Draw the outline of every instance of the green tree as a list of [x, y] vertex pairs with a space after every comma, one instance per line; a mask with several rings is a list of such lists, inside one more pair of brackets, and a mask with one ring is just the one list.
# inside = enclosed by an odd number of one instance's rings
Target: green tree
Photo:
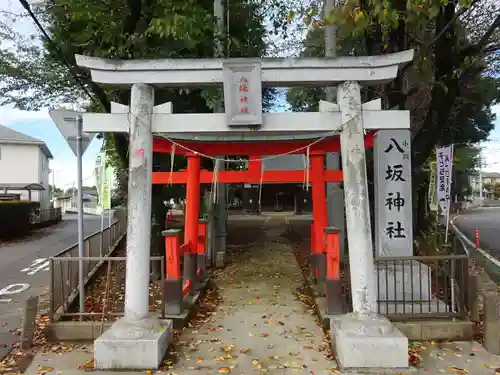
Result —
[[493, 195], [495, 199], [500, 199], [500, 183], [496, 183], [493, 188]]
[[[129, 104], [130, 90], [102, 88], [91, 81], [89, 73], [81, 70], [75, 64], [74, 55], [79, 54], [115, 59], [191, 58], [212, 57], [214, 52], [214, 33], [213, 0], [130, 0], [124, 1], [112, 0], [104, 2], [97, 0], [52, 0], [33, 10], [43, 25], [51, 41], [42, 38], [42, 43], [37, 42], [38, 36], [23, 36], [16, 33], [5, 23], [0, 25], [4, 43], [0, 51], [0, 74], [3, 84], [0, 88], [0, 104], [14, 103], [20, 109], [33, 110], [63, 102], [77, 103], [88, 102], [82, 106], [89, 111], [109, 111], [111, 101]], [[228, 31], [221, 39], [226, 55], [232, 57], [261, 57], [266, 48], [266, 31], [264, 23], [286, 14], [285, 1], [269, 2], [265, 8], [257, 1], [238, 0], [226, 3], [225, 27]], [[157, 89], [155, 93], [156, 104], [172, 101], [175, 113], [210, 113], [218, 103], [221, 96], [220, 90], [184, 89]], [[128, 136], [123, 134], [109, 134], [105, 137], [105, 145], [116, 174], [118, 185], [118, 192], [115, 197], [116, 201], [126, 201], [128, 166], [127, 154], [128, 146]], [[184, 188], [180, 186], [167, 187], [155, 184], [153, 192], [154, 235], [163, 227], [166, 208], [163, 201], [172, 196], [182, 195]], [[170, 170], [170, 155], [155, 153], [153, 162], [155, 170]], [[274, 90], [267, 89], [263, 91], [264, 108], [268, 109], [274, 101]], [[186, 164], [182, 157], [175, 157], [174, 169], [184, 168]], [[205, 167], [212, 167], [211, 160], [204, 160]], [[151, 248], [160, 249], [158, 243]]]
[[48, 192], [50, 197], [57, 197], [63, 194], [63, 190], [59, 188], [52, 186], [54, 185], [49, 185]]
[[[498, 92], [499, 80], [494, 78], [498, 70], [500, 42], [500, 3], [489, 0], [455, 1], [428, 0], [417, 1], [385, 0], [349, 0], [321, 19], [315, 7], [309, 10], [310, 29], [301, 52], [302, 56], [324, 56], [324, 36], [322, 24], [331, 23], [338, 25], [338, 40], [337, 46], [339, 55], [380, 55], [414, 48], [415, 60], [402, 70], [395, 81], [363, 90], [364, 102], [380, 96], [383, 100], [383, 107], [387, 109], [396, 107], [411, 110], [412, 152], [412, 166], [415, 195], [414, 199], [417, 230], [424, 229], [426, 224], [426, 195], [428, 183], [427, 164], [435, 146], [453, 143], [465, 144], [484, 140], [493, 127], [494, 116], [489, 107], [500, 99]], [[301, 111], [316, 111], [318, 100], [325, 98], [322, 89], [289, 90], [288, 99], [293, 109]]]

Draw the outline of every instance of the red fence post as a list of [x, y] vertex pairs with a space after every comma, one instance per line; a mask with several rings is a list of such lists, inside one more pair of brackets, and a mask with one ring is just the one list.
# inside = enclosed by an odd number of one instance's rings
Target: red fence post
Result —
[[206, 277], [207, 269], [207, 258], [206, 254], [207, 244], [206, 245], [207, 237], [207, 229], [208, 219], [200, 219], [198, 226], [198, 233], [197, 256], [197, 263], [200, 274], [199, 275], [199, 279], [202, 280]]
[[326, 278], [325, 285], [327, 301], [327, 314], [343, 314], [344, 307], [344, 302], [342, 294], [342, 282], [340, 278], [340, 262], [339, 253], [340, 249], [339, 242], [339, 234], [340, 230], [338, 228], [330, 227], [324, 228], [326, 244]]
[[[190, 282], [191, 286], [196, 285], [197, 274], [197, 266], [196, 262], [197, 258], [198, 228], [198, 223], [200, 208], [200, 168], [201, 164], [199, 155], [192, 154], [187, 156], [187, 169], [188, 175], [186, 191], [186, 203], [185, 226], [184, 230], [185, 238], [185, 243], [189, 244], [189, 252], [184, 254], [184, 279]], [[195, 288], [191, 288], [191, 293], [193, 293]]]
[[314, 242], [315, 248], [314, 246], [311, 262], [314, 262], [317, 272], [317, 277], [320, 283], [325, 280], [326, 272], [325, 249], [323, 228], [327, 226], [328, 222], [326, 204], [326, 195], [325, 172], [324, 168], [325, 158], [324, 154], [320, 153], [314, 153], [310, 155], [310, 176], [312, 191], [313, 214], [315, 239]]
[[167, 315], [181, 315], [183, 308], [183, 304], [181, 262], [180, 237], [181, 230], [179, 229], [171, 229], [162, 231], [162, 234], [165, 238], [166, 275], [166, 279], [164, 281], [164, 295], [165, 311]]

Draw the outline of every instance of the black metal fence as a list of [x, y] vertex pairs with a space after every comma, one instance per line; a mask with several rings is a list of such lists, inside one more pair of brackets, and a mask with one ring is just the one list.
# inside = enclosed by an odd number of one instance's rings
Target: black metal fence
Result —
[[[404, 320], [424, 318], [467, 318], [470, 309], [469, 302], [469, 253], [466, 244], [456, 236], [450, 233], [448, 245], [442, 247], [438, 255], [422, 255], [398, 257], [375, 257], [375, 279], [377, 295], [377, 307], [378, 313], [386, 316], [392, 320]], [[347, 310], [352, 312], [349, 265], [346, 263], [344, 270], [345, 274], [344, 279]]]

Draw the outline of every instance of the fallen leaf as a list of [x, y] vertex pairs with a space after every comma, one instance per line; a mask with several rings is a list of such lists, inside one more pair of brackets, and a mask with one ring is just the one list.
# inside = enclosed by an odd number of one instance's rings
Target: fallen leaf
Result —
[[78, 365], [77, 368], [84, 371], [93, 371], [94, 369], [94, 360], [92, 359], [87, 361], [83, 364]]

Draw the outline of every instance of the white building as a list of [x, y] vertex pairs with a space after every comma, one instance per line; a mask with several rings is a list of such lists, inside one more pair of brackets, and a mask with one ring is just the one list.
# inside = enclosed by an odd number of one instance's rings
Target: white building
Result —
[[[74, 194], [66, 194], [62, 196], [55, 197], [53, 202], [54, 208], [61, 208], [62, 213], [74, 213], [78, 212], [78, 207], [77, 194], [75, 189]], [[96, 189], [83, 189], [83, 209], [85, 213], [96, 214], [97, 212], [98, 198]]]
[[[472, 195], [477, 197], [481, 194], [479, 193], [481, 184], [482, 183], [483, 187], [483, 195], [487, 198], [490, 194], [492, 199], [493, 197], [494, 185], [500, 184], [500, 173], [494, 172], [483, 172], [481, 177], [482, 181], [480, 182], [479, 174], [475, 173], [469, 175], [469, 182], [471, 187]], [[491, 190], [489, 192], [488, 188]]]
[[15, 199], [36, 201], [40, 202], [40, 209], [42, 210], [50, 208], [49, 189], [49, 160], [53, 158], [52, 154], [45, 143], [37, 139], [11, 129], [0, 125], [0, 198], [6, 199], [15, 198]]

